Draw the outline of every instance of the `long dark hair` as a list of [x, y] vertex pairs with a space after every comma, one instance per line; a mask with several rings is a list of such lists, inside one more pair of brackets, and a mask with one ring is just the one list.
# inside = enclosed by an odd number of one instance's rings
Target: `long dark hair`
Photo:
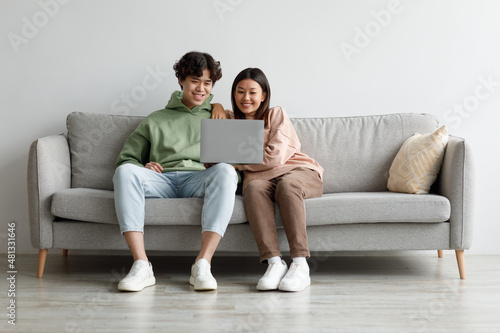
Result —
[[262, 89], [266, 96], [263, 102], [261, 102], [260, 106], [255, 115], [255, 119], [264, 120], [266, 126], [267, 125], [268, 119], [271, 92], [269, 83], [263, 71], [258, 68], [246, 68], [237, 75], [232, 85], [231, 94], [231, 102], [235, 118], [236, 119], [245, 119], [245, 115], [238, 107], [235, 101], [234, 95], [236, 91], [236, 88], [239, 82], [246, 79], [251, 79], [258, 83]]

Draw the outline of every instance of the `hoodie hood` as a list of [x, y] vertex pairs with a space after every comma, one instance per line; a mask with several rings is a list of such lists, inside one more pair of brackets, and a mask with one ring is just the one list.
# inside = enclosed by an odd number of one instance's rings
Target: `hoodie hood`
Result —
[[213, 93], [204, 101], [202, 105], [193, 107], [194, 108], [190, 109], [182, 103], [183, 91], [174, 91], [171, 96], [169, 101], [165, 108], [165, 109], [169, 109], [182, 112], [198, 113], [207, 111], [211, 112], [212, 108], [210, 103], [213, 98]]

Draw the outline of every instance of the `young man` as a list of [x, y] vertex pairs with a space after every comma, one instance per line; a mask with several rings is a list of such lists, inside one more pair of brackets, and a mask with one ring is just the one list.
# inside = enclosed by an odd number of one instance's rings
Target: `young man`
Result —
[[211, 90], [216, 81], [222, 77], [220, 66], [209, 54], [197, 52], [188, 52], [173, 66], [182, 90], [173, 92], [166, 108], [150, 114], [128, 138], [117, 160], [115, 174], [113, 178], [115, 194], [115, 207], [121, 230], [134, 258], [133, 266], [127, 276], [119, 282], [117, 289], [127, 291], [139, 291], [156, 283], [151, 264], [145, 252], [144, 237], [145, 198], [202, 197], [204, 201], [201, 225], [202, 229], [201, 249], [192, 267], [190, 281], [195, 290], [212, 290], [217, 288], [217, 283], [210, 271], [211, 259], [226, 229], [233, 211], [237, 181], [236, 170], [230, 164], [220, 163], [207, 169], [199, 160], [200, 128], [202, 119], [211, 117]]

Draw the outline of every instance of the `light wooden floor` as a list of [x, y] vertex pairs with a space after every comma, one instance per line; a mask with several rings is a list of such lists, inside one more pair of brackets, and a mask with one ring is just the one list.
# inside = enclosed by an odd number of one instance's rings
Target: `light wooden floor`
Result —
[[[18, 256], [16, 283], [16, 327], [7, 323], [8, 304], [11, 298], [7, 297], [9, 286], [5, 277], [0, 280], [1, 315], [0, 332], [254, 332], [480, 332], [500, 332], [500, 256], [466, 255], [467, 280], [459, 279], [454, 251], [445, 251], [445, 257], [439, 260], [436, 253], [414, 255], [410, 252], [375, 256], [334, 256], [314, 259], [310, 262], [312, 282], [311, 287], [300, 293], [257, 292], [254, 286], [266, 267], [258, 263], [257, 258], [219, 257], [214, 258], [212, 271], [219, 284], [219, 290], [211, 292], [195, 292], [188, 283], [192, 257], [151, 256], [158, 284], [137, 293], [126, 293], [117, 291], [117, 283], [127, 272], [131, 264], [130, 256], [108, 256], [70, 255], [62, 258], [60, 250], [50, 250], [43, 279], [36, 279], [37, 255]], [[5, 258], [0, 266], [5, 275], [8, 270]]]

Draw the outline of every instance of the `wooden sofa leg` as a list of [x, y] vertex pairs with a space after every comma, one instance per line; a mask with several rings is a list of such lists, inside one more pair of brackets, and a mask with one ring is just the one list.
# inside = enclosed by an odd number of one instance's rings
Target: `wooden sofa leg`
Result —
[[63, 249], [62, 252], [62, 254], [65, 258], [68, 254], [68, 249]]
[[437, 250], [438, 254], [438, 258], [443, 258], [443, 250]]
[[46, 260], [48, 249], [40, 249], [39, 251], [38, 266], [37, 277], [40, 278], [43, 276], [44, 268]]
[[456, 250], [456, 255], [459, 272], [460, 277], [461, 279], [465, 279], [466, 278], [465, 269], [465, 255], [464, 250]]

